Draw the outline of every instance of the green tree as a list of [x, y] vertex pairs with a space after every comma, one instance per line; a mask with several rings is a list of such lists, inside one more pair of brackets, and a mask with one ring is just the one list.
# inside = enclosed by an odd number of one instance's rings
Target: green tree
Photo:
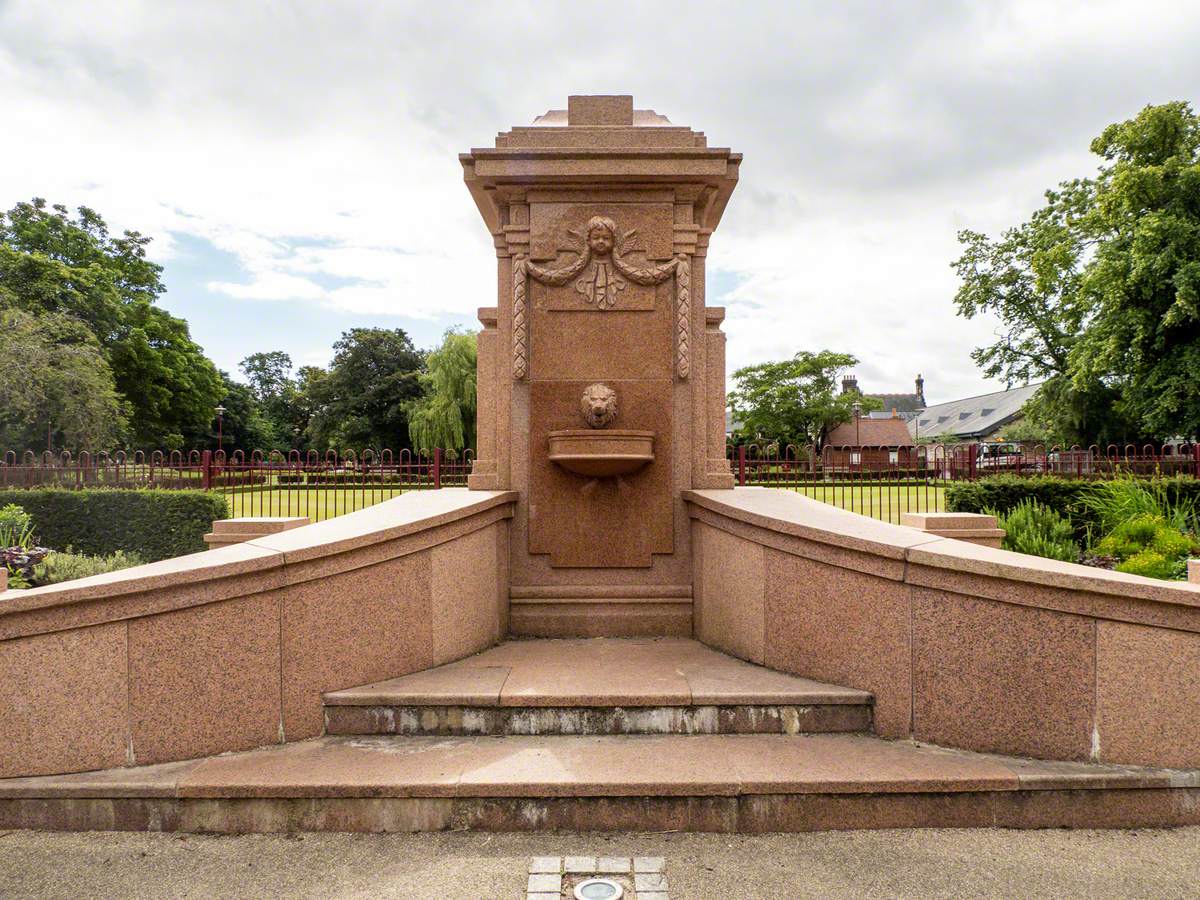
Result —
[[1200, 118], [1183, 101], [1145, 108], [1133, 119], [1107, 127], [1090, 148], [1106, 161], [1095, 184], [1094, 201], [1082, 225], [1095, 242], [1095, 254], [1086, 267], [1081, 290], [1092, 312], [1091, 321], [1072, 355], [1073, 379], [1077, 384], [1111, 377], [1123, 381], [1122, 412], [1155, 438], [1200, 436], [1200, 145]]
[[239, 367], [247, 381], [260, 409], [269, 433], [266, 446], [283, 449], [300, 447], [303, 442], [303, 434], [307, 424], [308, 415], [297, 408], [302, 399], [297, 384], [292, 375], [293, 364], [290, 356], [282, 351], [253, 353], [241, 361]]
[[18, 309], [38, 316], [52, 314], [66, 315], [86, 325], [98, 342], [116, 385], [129, 410], [130, 439], [138, 445], [182, 446], [184, 433], [205, 426], [224, 390], [217, 370], [190, 337], [186, 323], [154, 305], [164, 291], [160, 266], [145, 258], [149, 238], [132, 231], [114, 238], [97, 212], [81, 206], [74, 219], [63, 206], [48, 207], [42, 199], [20, 204], [0, 216], [0, 309]]
[[441, 347], [426, 355], [426, 372], [419, 376], [425, 396], [411, 405], [409, 412], [409, 435], [413, 447], [421, 449], [443, 448], [457, 451], [474, 447], [475, 436], [476, 388], [476, 332], [446, 331]]
[[0, 444], [6, 448], [94, 450], [112, 447], [124, 429], [124, 416], [112, 374], [91, 331], [75, 318], [57, 313], [35, 316], [20, 310], [0, 310], [0, 410]]
[[[224, 408], [221, 426], [221, 444], [228, 454], [239, 448], [248, 454], [256, 448], [265, 452], [275, 448], [276, 435], [272, 424], [264, 414], [258, 399], [250, 386], [236, 382], [226, 372], [221, 372], [225, 393], [219, 404]], [[215, 449], [218, 435], [213, 429], [205, 437], [205, 444]]]
[[1109, 126], [1091, 147], [1103, 160], [1096, 178], [1071, 180], [1046, 193], [1046, 203], [1028, 221], [1004, 232], [996, 241], [972, 230], [959, 233], [964, 253], [953, 263], [961, 282], [955, 301], [960, 314], [969, 318], [984, 312], [996, 314], [1003, 327], [995, 342], [972, 353], [986, 375], [1014, 383], [1046, 379], [1027, 412], [1031, 419], [1066, 443], [1119, 442], [1200, 434], [1200, 384], [1193, 374], [1200, 366], [1200, 121], [1186, 102], [1146, 107], [1135, 119]]
[[409, 406], [422, 394], [419, 376], [423, 368], [424, 358], [402, 329], [355, 328], [344, 333], [334, 345], [335, 357], [326, 375], [312, 379], [309, 388], [313, 405], [309, 432], [316, 447], [337, 449], [396, 448], [407, 446]]
[[734, 388], [728, 399], [735, 419], [741, 421], [741, 436], [748, 439], [801, 444], [818, 444], [834, 426], [852, 419], [854, 402], [859, 402], [864, 412], [883, 407], [879, 400], [856, 393], [843, 394], [838, 392], [838, 379], [842, 374], [859, 362], [853, 355], [826, 350], [816, 353], [801, 351], [789, 360], [765, 363], [741, 368], [733, 373]]

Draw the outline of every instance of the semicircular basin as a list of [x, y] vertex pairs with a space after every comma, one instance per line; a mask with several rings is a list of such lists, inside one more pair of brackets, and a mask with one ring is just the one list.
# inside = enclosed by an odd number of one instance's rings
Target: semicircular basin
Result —
[[610, 477], [632, 474], [654, 460], [653, 444], [654, 432], [613, 429], [576, 429], [549, 432], [549, 459], [561, 467], [576, 474], [590, 477]]

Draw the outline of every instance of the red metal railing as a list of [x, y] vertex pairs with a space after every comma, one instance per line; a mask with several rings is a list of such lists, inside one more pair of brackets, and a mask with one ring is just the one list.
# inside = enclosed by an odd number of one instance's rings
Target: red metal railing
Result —
[[976, 479], [1002, 473], [1024, 476], [1047, 474], [1076, 478], [1112, 478], [1124, 475], [1167, 476], [1182, 474], [1200, 477], [1200, 446], [1057, 447], [1032, 444], [934, 444], [914, 446], [812, 446], [743, 444], [726, 448], [737, 484], [793, 489], [821, 501], [897, 523], [902, 512], [936, 512], [944, 510], [944, 489], [948, 482]]
[[473, 463], [473, 452], [456, 453], [438, 448], [431, 451], [358, 451], [307, 453], [198, 451], [86, 453], [6, 453], [0, 463], [0, 489], [50, 487], [77, 489], [92, 487], [179, 489], [190, 488], [220, 491], [227, 499], [231, 516], [307, 516], [315, 522], [376, 503], [406, 491], [465, 485]]

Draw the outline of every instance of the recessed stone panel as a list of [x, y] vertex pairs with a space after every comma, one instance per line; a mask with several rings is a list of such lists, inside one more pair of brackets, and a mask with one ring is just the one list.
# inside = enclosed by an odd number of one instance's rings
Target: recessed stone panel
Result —
[[548, 553], [555, 567], [649, 567], [653, 553], [671, 553], [673, 545], [671, 382], [608, 381], [619, 397], [616, 427], [654, 432], [654, 461], [636, 473], [623, 477], [590, 478], [567, 471], [549, 460], [547, 435], [550, 431], [585, 427], [580, 411], [580, 398], [589, 382], [583, 381], [535, 382], [531, 385], [529, 533], [529, 553]]

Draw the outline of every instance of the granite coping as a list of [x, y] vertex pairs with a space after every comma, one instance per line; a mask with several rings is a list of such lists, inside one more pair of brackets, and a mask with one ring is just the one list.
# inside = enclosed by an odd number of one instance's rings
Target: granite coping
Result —
[[[881, 522], [783, 489], [740, 487], [733, 490], [683, 491], [683, 499], [711, 512], [773, 532], [869, 553], [921, 566], [1045, 586], [1200, 608], [1200, 585], [1183, 582], [1171, 582], [1037, 557], [930, 534], [913, 528]], [[905, 573], [904, 582], [937, 586], [922, 579], [914, 579], [911, 569]]]
[[0, 800], [145, 797], [190, 798], [721, 796], [776, 794], [892, 794], [1059, 790], [1200, 788], [1200, 770], [1176, 770], [1082, 763], [1047, 762], [977, 753], [859, 735], [820, 735], [722, 735], [451, 737], [322, 737], [285, 745], [169, 764], [77, 774], [0, 780]]
[[[67, 582], [4, 594], [0, 602], [0, 617], [49, 608], [201, 584], [235, 576], [260, 574], [280, 576], [284, 564], [329, 556], [399, 538], [467, 518], [516, 501], [517, 493], [508, 491], [471, 491], [448, 488], [437, 491], [411, 492], [344, 516], [270, 535], [257, 536], [250, 541]], [[261, 589], [280, 586], [272, 581]]]
[[679, 638], [595, 638], [511, 641], [450, 664], [377, 683], [325, 693], [326, 706], [426, 706], [463, 705], [481, 707], [622, 707], [719, 705], [860, 705], [872, 702], [869, 692], [822, 683], [738, 660], [694, 640]]
[[876, 520], [785, 490], [761, 487], [740, 487], [732, 490], [689, 490], [682, 492], [683, 499], [717, 514], [778, 533], [903, 561], [909, 548], [943, 539], [912, 529]]

